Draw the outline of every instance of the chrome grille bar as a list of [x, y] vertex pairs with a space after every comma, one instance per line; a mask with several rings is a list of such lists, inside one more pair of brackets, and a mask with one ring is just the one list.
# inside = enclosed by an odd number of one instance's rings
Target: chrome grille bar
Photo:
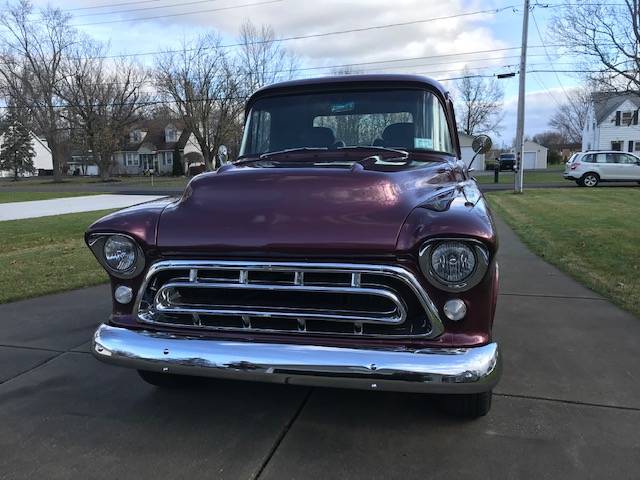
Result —
[[[437, 309], [413, 274], [400, 266], [364, 264], [281, 262], [264, 262], [167, 260], [158, 262], [151, 266], [145, 277], [136, 302], [135, 313], [142, 322], [166, 324], [155, 319], [156, 314], [173, 315], [189, 315], [193, 320], [193, 326], [210, 328], [201, 321], [202, 315], [233, 316], [242, 319], [242, 330], [259, 328], [252, 324], [251, 318], [289, 318], [294, 320], [294, 331], [308, 332], [308, 320], [348, 322], [353, 324], [352, 334], [363, 335], [363, 324], [398, 326], [407, 320], [407, 308], [401, 296], [387, 285], [363, 284], [363, 274], [385, 277], [399, 281], [409, 288], [420, 304], [428, 321], [428, 333], [420, 333], [420, 337], [432, 338], [442, 334], [443, 328]], [[199, 289], [203, 292], [211, 291], [213, 295], [236, 292], [264, 295], [270, 292], [279, 293], [343, 296], [356, 299], [365, 296], [379, 299], [378, 307], [386, 307], [375, 311], [340, 308], [329, 309], [292, 307], [285, 305], [245, 305], [209, 303], [190, 303], [181, 301], [180, 291], [187, 292], [191, 289]], [[343, 285], [331, 279], [325, 281], [311, 274], [348, 274]], [[153, 301], [148, 300], [142, 305], [145, 293], [152, 285]], [[164, 284], [155, 278], [160, 272], [170, 279]], [[170, 278], [171, 271], [178, 270], [186, 272]], [[273, 272], [274, 276], [263, 272]], [[308, 282], [305, 273], [310, 275]]]

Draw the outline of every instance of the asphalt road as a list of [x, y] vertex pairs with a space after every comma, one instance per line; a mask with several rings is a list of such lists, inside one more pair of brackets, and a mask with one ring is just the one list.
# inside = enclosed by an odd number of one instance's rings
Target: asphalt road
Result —
[[510, 231], [501, 225], [501, 291], [496, 321], [496, 336], [502, 344], [505, 363], [503, 380], [497, 389], [491, 414], [474, 422], [446, 417], [421, 395], [338, 390], [233, 382], [214, 382], [183, 391], [159, 391], [139, 380], [133, 371], [101, 364], [88, 353], [91, 332], [109, 313], [108, 289], [103, 286], [0, 306], [0, 479], [160, 479], [325, 479], [329, 478], [370, 479], [478, 479], [631, 479], [640, 477], [640, 320], [614, 306], [529, 253]]

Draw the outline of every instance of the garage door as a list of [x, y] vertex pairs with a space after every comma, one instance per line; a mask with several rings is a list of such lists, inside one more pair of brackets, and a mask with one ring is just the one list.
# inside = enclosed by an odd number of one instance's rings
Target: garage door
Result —
[[536, 162], [537, 152], [524, 152], [524, 160], [523, 165], [525, 170], [528, 169], [535, 169], [536, 167]]

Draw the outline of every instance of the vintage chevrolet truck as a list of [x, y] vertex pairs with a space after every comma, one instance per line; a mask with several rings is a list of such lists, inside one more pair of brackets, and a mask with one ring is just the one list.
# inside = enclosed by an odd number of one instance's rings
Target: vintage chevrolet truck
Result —
[[[357, 75], [291, 81], [266, 87], [253, 94], [246, 103], [244, 135], [237, 160], [192, 178], [181, 197], [137, 206], [108, 215], [89, 226], [85, 242], [110, 276], [113, 310], [109, 319], [94, 332], [93, 355], [103, 362], [137, 369], [143, 380], [158, 386], [177, 386], [196, 376], [335, 387], [429, 393], [450, 413], [476, 418], [490, 411], [492, 391], [501, 374], [501, 356], [491, 334], [498, 290], [497, 237], [489, 209], [461, 156], [452, 100], [441, 84], [423, 77], [408, 75]], [[489, 138], [480, 138], [473, 149], [486, 152]]]

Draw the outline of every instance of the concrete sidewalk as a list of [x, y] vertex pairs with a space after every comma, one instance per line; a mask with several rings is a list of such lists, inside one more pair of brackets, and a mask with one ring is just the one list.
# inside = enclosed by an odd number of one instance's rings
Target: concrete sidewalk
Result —
[[26, 219], [64, 214], [123, 208], [163, 198], [162, 196], [154, 195], [122, 195], [106, 194], [104, 195], [97, 195], [70, 197], [46, 200], [29, 201], [21, 202], [0, 203], [0, 221]]
[[477, 421], [463, 421], [442, 415], [425, 396], [214, 381], [194, 390], [159, 391], [141, 382], [135, 372], [101, 364], [87, 353], [92, 331], [110, 312], [109, 288], [102, 286], [0, 306], [0, 460], [0, 478], [109, 478], [325, 479], [329, 478], [370, 479], [484, 478], [499, 479], [637, 479], [640, 471], [640, 320], [614, 306], [530, 253], [501, 222], [501, 291], [496, 321], [496, 334], [504, 349], [504, 377], [496, 391], [492, 413]]

